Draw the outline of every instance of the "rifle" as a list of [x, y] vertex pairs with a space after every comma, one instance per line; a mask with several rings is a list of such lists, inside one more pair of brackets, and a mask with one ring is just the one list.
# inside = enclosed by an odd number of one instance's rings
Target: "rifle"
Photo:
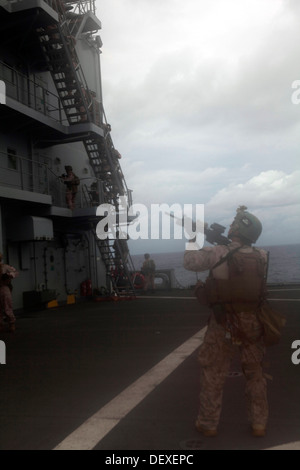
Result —
[[222, 235], [227, 227], [225, 227], [217, 223], [213, 223], [208, 229], [208, 227], [204, 227], [204, 233], [206, 236], [206, 241], [209, 243], [216, 245], [228, 245], [231, 241], [226, 237]]
[[[226, 229], [227, 228], [217, 223], [212, 223], [209, 228], [205, 223], [204, 228], [204, 233], [206, 237], [206, 241], [211, 244], [216, 245], [229, 245], [230, 241], [228, 238], [223, 235], [222, 235]], [[171, 217], [175, 219], [180, 220], [181, 220], [182, 224], [183, 226], [184, 224], [184, 218], [181, 219], [173, 214], [169, 213], [166, 213]], [[195, 231], [196, 227], [196, 223], [194, 222], [193, 221], [192, 226], [193, 231]]]

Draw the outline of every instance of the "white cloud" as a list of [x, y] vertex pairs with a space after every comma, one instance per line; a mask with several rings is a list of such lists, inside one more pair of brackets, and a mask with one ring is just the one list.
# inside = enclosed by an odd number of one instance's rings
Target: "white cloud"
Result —
[[220, 182], [226, 172], [225, 168], [207, 168], [200, 172], [196, 172], [191, 168], [181, 170], [175, 169], [148, 169], [145, 164], [143, 170], [139, 172], [139, 178], [135, 178], [134, 173], [134, 166], [128, 168], [129, 177], [128, 182], [131, 188], [134, 183], [134, 192], [133, 194], [135, 202], [145, 204], [149, 206], [152, 204], [166, 203], [170, 204], [177, 203], [183, 204], [194, 203], [204, 204], [207, 199], [207, 194], [212, 193], [211, 186], [216, 187], [216, 182]]
[[210, 222], [215, 217], [222, 224], [228, 227], [233, 219], [235, 213], [235, 209], [240, 205], [246, 205], [249, 211], [254, 213], [263, 223], [264, 229], [260, 241], [266, 244], [299, 243], [300, 211], [300, 171], [296, 171], [290, 174], [279, 171], [269, 170], [271, 171], [263, 172], [243, 183], [235, 183], [219, 190], [215, 196], [206, 204], [206, 213]]
[[212, 207], [229, 206], [239, 200], [239, 204], [245, 204], [255, 208], [264, 207], [274, 207], [272, 206], [283, 207], [293, 205], [300, 205], [300, 171], [296, 171], [291, 174], [285, 174], [284, 172], [275, 170], [271, 170], [263, 172], [244, 183], [234, 183], [229, 186], [218, 191], [216, 195], [209, 201], [208, 206]]

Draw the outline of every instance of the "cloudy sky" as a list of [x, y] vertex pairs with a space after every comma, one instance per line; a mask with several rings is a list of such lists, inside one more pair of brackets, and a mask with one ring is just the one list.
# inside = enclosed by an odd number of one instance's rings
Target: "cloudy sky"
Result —
[[[207, 223], [217, 222], [228, 227], [238, 206], [243, 204], [261, 219], [264, 227], [258, 245], [268, 245], [300, 243], [300, 103], [300, 30], [299, 25], [300, 1], [294, 0], [97, 0], [97, 14], [102, 22], [102, 76], [105, 112], [112, 127], [112, 136], [115, 146], [122, 155], [121, 163], [128, 185], [133, 191], [134, 202], [141, 204], [204, 204]], [[131, 253], [173, 251], [183, 247], [182, 242], [148, 241], [131, 241]]]

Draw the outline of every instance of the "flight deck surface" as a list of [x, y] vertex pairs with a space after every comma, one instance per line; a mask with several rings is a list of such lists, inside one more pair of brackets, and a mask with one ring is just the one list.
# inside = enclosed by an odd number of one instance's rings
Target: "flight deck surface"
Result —
[[247, 420], [244, 396], [244, 379], [237, 356], [233, 361], [225, 387], [222, 413], [218, 436], [213, 438], [204, 437], [195, 430], [194, 423], [197, 412], [199, 387], [199, 366], [197, 360], [197, 350], [202, 341], [209, 314], [208, 309], [199, 305], [190, 290], [163, 291], [129, 300], [102, 302], [91, 301], [18, 315], [15, 335], [3, 331], [0, 336], [6, 347], [6, 363], [0, 367], [1, 387], [0, 412], [1, 450], [103, 450], [112, 455], [111, 451], [152, 451], [195, 452], [200, 450], [263, 449], [300, 449], [300, 365], [292, 363], [292, 343], [300, 338], [300, 285], [269, 286], [269, 298], [275, 308], [284, 314], [288, 320], [280, 343], [267, 350], [265, 372], [272, 377], [268, 381], [270, 416], [265, 438], [253, 438]]

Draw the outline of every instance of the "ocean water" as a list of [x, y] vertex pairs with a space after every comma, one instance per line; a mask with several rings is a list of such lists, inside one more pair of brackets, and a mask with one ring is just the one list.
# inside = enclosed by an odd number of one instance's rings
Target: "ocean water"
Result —
[[[270, 252], [269, 253], [268, 283], [277, 283], [281, 284], [292, 283], [300, 283], [300, 244], [296, 244], [294, 245], [282, 245], [266, 247], [260, 247]], [[198, 279], [205, 280], [209, 272], [195, 273], [184, 269], [183, 264], [183, 252], [176, 252], [174, 253], [151, 253], [151, 257], [155, 260], [157, 270], [162, 269], [174, 269], [175, 275], [177, 282], [177, 286], [184, 288], [194, 285]], [[132, 255], [132, 259], [136, 270], [140, 270], [144, 259], [144, 254], [139, 255]]]

